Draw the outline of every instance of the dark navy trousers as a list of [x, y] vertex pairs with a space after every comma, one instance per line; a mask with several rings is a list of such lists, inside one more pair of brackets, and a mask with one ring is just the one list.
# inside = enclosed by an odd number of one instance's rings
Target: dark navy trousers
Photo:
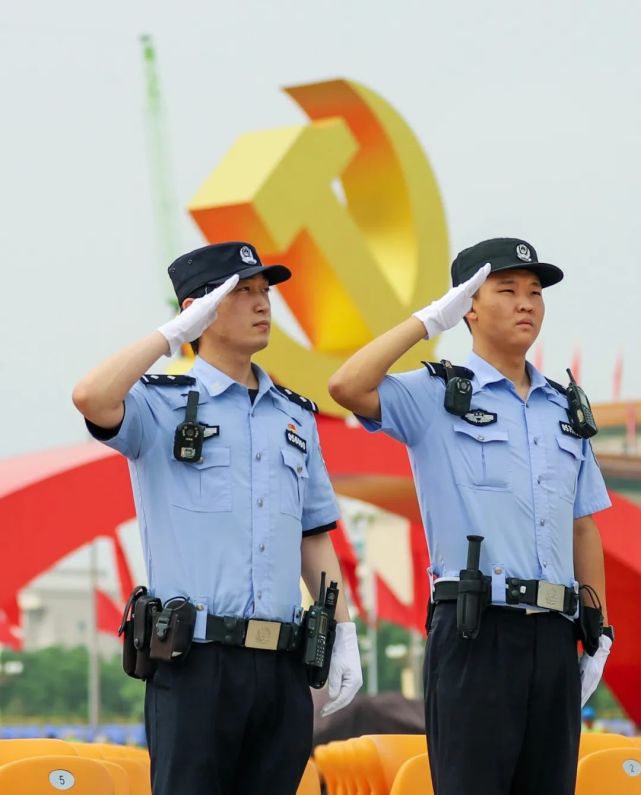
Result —
[[194, 644], [185, 661], [159, 664], [152, 680], [146, 684], [145, 723], [150, 752], [153, 795], [294, 795], [312, 749], [313, 705], [304, 667], [298, 654], [230, 647], [210, 643]]
[[427, 641], [424, 670], [426, 733], [435, 795], [574, 795], [580, 728], [580, 682], [574, 623], [557, 614], [545, 613], [526, 615], [524, 611], [492, 606], [484, 612], [479, 636], [474, 639], [459, 639], [456, 628], [456, 602], [436, 604]]

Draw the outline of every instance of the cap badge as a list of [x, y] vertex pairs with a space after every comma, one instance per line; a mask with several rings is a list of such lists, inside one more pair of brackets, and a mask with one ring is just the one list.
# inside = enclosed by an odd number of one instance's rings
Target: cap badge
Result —
[[243, 262], [250, 264], [257, 264], [257, 260], [255, 258], [251, 249], [247, 246], [243, 246], [240, 250], [240, 256]]
[[516, 254], [519, 259], [523, 261], [528, 263], [532, 261], [531, 252], [527, 245], [523, 244], [519, 244], [516, 248]]

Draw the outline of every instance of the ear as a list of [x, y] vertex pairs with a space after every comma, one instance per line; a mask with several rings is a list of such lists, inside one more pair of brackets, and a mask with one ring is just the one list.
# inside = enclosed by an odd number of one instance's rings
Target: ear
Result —
[[476, 311], [474, 307], [474, 297], [473, 300], [472, 307], [464, 316], [464, 318], [469, 322], [473, 322], [477, 320], [478, 316]]
[[192, 304], [195, 299], [192, 297], [187, 297], [189, 298], [184, 299], [181, 306], [181, 310], [185, 310], [186, 308]]

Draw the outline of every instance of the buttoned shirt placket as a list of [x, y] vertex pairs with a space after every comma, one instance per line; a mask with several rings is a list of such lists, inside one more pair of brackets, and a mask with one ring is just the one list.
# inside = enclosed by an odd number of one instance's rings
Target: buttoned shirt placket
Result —
[[272, 597], [270, 582], [270, 520], [273, 508], [271, 501], [273, 497], [270, 493], [269, 485], [270, 479], [270, 459], [269, 455], [268, 422], [261, 422], [261, 413], [267, 409], [264, 384], [261, 388], [252, 405], [248, 397], [248, 426], [251, 473], [252, 525], [252, 584], [255, 609], [260, 613], [262, 603], [269, 603]]
[[545, 443], [544, 429], [542, 423], [545, 413], [536, 407], [537, 400], [545, 399], [536, 385], [532, 385], [526, 399], [522, 404], [523, 419], [527, 435], [531, 485], [532, 489], [532, 505], [536, 551], [539, 568], [539, 576], [543, 579], [547, 579], [546, 572], [551, 549], [550, 544], [550, 538], [549, 503], [543, 481], [548, 471]]

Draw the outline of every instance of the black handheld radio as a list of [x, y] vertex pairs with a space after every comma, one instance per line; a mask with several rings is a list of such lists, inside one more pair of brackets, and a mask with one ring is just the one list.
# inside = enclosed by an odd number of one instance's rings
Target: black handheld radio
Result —
[[189, 391], [185, 417], [185, 421], [179, 424], [175, 431], [173, 452], [176, 460], [189, 463], [197, 463], [201, 461], [204, 436], [204, 426], [197, 422], [197, 410], [199, 395], [198, 391]]
[[584, 391], [576, 382], [570, 369], [568, 367], [567, 372], [570, 379], [570, 383], [566, 390], [568, 401], [568, 413], [571, 426], [578, 435], [583, 438], [590, 438], [598, 432], [598, 428], [594, 419], [589, 401]]
[[325, 582], [326, 574], [323, 570], [321, 577], [319, 597], [307, 611], [305, 623], [305, 635], [303, 659], [307, 672], [308, 682], [310, 686], [318, 689], [323, 687], [328, 677], [332, 650], [335, 637], [336, 622], [334, 618], [339, 590], [335, 581], [331, 581], [329, 587], [325, 593]]
[[441, 362], [445, 368], [446, 376], [446, 389], [444, 403], [445, 410], [457, 416], [463, 416], [470, 411], [472, 392], [472, 383], [468, 378], [457, 376], [451, 362], [443, 359]]
[[473, 639], [477, 637], [480, 629], [482, 614], [488, 602], [486, 581], [479, 567], [481, 543], [484, 537], [477, 535], [467, 535], [468, 545], [467, 568], [460, 571], [460, 577], [457, 601], [457, 628], [459, 637], [466, 639]]

